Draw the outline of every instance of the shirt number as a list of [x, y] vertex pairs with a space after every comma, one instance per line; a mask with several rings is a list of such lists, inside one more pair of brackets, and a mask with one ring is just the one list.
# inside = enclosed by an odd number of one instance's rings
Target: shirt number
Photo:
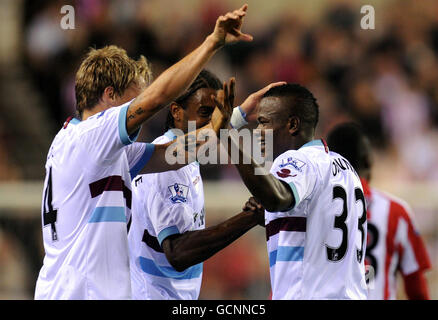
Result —
[[52, 241], [57, 241], [58, 237], [55, 222], [56, 224], [57, 218], [57, 210], [54, 209], [52, 203], [52, 195], [53, 191], [52, 186], [52, 167], [50, 167], [49, 170], [48, 180], [46, 188], [44, 192], [44, 202], [43, 219], [43, 223], [44, 227], [51, 225]]
[[[343, 187], [339, 186], [335, 186], [333, 189], [333, 200], [338, 199], [342, 199], [343, 209], [341, 215], [335, 217], [334, 228], [342, 230], [342, 242], [338, 248], [333, 248], [327, 245], [326, 246], [327, 257], [329, 261], [335, 262], [339, 261], [343, 259], [347, 251], [348, 245], [348, 227], [345, 222], [348, 216], [347, 197], [346, 191]], [[365, 234], [364, 225], [366, 221], [366, 212], [365, 199], [362, 190], [359, 188], [355, 188], [355, 196], [356, 204], [359, 200], [362, 204], [362, 214], [358, 221], [358, 228], [361, 233], [361, 247], [356, 252], [357, 260], [360, 264], [363, 258]]]

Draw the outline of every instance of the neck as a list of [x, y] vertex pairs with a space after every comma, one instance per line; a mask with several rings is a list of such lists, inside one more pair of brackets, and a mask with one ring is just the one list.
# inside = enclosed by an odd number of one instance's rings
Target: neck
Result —
[[313, 140], [314, 140], [314, 135], [303, 136], [303, 135], [292, 136], [288, 144], [281, 147], [275, 153], [274, 157], [278, 157], [281, 154], [289, 150], [297, 150], [303, 146], [305, 144]]
[[96, 105], [91, 109], [87, 109], [83, 111], [82, 115], [82, 119], [83, 121], [92, 116], [107, 109], [111, 107], [112, 106], [107, 106], [100, 103]]
[[294, 149], [292, 150], [297, 150], [307, 143], [315, 139], [313, 135], [312, 136], [302, 137], [303, 136], [298, 136], [297, 138], [292, 141], [291, 146]]

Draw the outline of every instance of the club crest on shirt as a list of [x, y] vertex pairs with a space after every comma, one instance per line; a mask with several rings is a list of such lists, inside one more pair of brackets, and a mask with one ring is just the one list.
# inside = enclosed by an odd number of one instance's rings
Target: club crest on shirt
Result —
[[187, 201], [188, 187], [188, 186], [181, 184], [176, 183], [168, 187], [169, 191], [170, 191], [172, 196], [171, 195], [170, 200], [174, 203], [183, 203]]
[[297, 174], [291, 175], [290, 173], [292, 172], [288, 169], [281, 169], [281, 170], [276, 172], [277, 175], [282, 178], [293, 177], [297, 176]]
[[283, 168], [290, 165], [290, 166], [294, 167], [297, 171], [302, 172], [302, 168], [307, 164], [302, 161], [298, 159], [291, 157], [290, 157], [286, 159], [288, 160], [282, 159], [281, 165], [280, 163], [279, 168]]

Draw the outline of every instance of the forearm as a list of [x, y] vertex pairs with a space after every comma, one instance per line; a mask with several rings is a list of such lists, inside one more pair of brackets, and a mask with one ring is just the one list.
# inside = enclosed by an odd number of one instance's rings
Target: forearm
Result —
[[255, 217], [254, 213], [244, 211], [229, 219], [215, 226], [207, 228], [203, 230], [191, 231], [184, 233], [172, 239], [166, 239], [163, 243], [163, 248], [170, 262], [177, 270], [181, 271], [191, 266], [202, 262], [209, 258], [219, 251], [233, 242], [252, 228], [257, 225], [257, 221]]
[[[228, 140], [228, 152], [231, 157], [232, 153], [231, 148], [238, 148], [239, 158], [236, 167], [245, 185], [253, 196], [269, 211], [273, 212], [285, 210], [293, 206], [295, 199], [290, 189], [283, 183], [267, 171], [263, 174], [254, 174], [257, 172], [264, 172], [262, 166], [249, 154], [244, 154], [243, 148], [240, 146], [230, 137]], [[248, 164], [244, 163], [244, 156], [249, 159]]]
[[[210, 141], [209, 139], [201, 138], [207, 130], [212, 130], [212, 124], [209, 124], [197, 130], [178, 137], [176, 139], [165, 144], [159, 144], [155, 145], [155, 149], [150, 159], [140, 171], [140, 174], [144, 174], [162, 172], [172, 170], [177, 170], [189, 164], [197, 159], [198, 152], [201, 147], [207, 143], [210, 143], [216, 147], [216, 141]], [[211, 138], [216, 139], [216, 135], [213, 134], [212, 131], [210, 135]]]
[[127, 125], [128, 133], [131, 134], [137, 130], [141, 124], [162, 108], [171, 102], [181, 94], [193, 81], [205, 65], [219, 48], [217, 44], [210, 35], [200, 46], [191, 53], [165, 71], [147, 88], [132, 102], [129, 108], [127, 116]]

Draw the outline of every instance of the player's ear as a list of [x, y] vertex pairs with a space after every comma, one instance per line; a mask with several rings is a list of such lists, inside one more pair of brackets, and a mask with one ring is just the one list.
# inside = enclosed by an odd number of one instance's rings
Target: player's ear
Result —
[[296, 136], [298, 133], [299, 132], [301, 123], [299, 118], [295, 116], [291, 116], [288, 120], [288, 129], [289, 133], [293, 136]]
[[170, 110], [171, 114], [174, 119], [174, 120], [178, 121], [183, 119], [183, 114], [182, 116], [183, 110], [183, 108], [178, 104], [174, 102], [170, 105]]
[[113, 104], [115, 99], [115, 95], [114, 88], [110, 86], [109, 86], [105, 88], [101, 98], [106, 105], [111, 105]]

